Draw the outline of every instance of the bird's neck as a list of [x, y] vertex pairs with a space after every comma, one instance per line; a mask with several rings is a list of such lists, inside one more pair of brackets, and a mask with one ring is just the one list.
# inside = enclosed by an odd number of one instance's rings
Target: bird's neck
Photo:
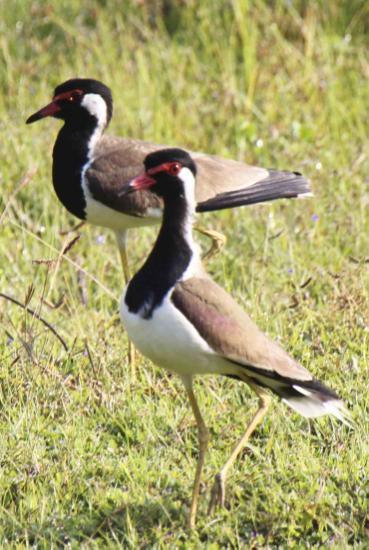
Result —
[[55, 191], [59, 199], [66, 208], [73, 214], [81, 219], [85, 219], [85, 214], [86, 202], [82, 186], [83, 176], [85, 170], [93, 158], [95, 145], [101, 137], [104, 129], [95, 117], [90, 116], [85, 118], [82, 123], [78, 120], [78, 124], [71, 122], [66, 122], [59, 132], [53, 151], [53, 183]]
[[192, 229], [194, 210], [193, 204], [188, 203], [184, 194], [179, 197], [170, 197], [164, 198], [164, 210], [161, 228], [153, 249], [142, 267], [128, 285], [125, 297], [125, 301], [131, 313], [138, 313], [142, 318], [150, 319], [156, 307], [160, 306], [164, 298], [177, 282], [187, 278], [198, 269], [200, 262], [200, 255], [192, 236]]

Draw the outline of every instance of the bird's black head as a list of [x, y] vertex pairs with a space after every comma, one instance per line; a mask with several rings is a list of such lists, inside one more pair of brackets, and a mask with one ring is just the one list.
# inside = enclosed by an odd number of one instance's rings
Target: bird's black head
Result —
[[190, 155], [185, 150], [178, 148], [166, 148], [151, 153], [146, 156], [144, 163], [146, 173], [150, 175], [154, 173], [158, 175], [162, 175], [169, 174], [167, 175], [177, 176], [181, 168], [188, 168], [192, 173], [195, 178], [197, 170], [194, 162]]
[[185, 192], [186, 187], [190, 185], [193, 187], [194, 181], [196, 177], [197, 168], [191, 156], [184, 150], [177, 148], [168, 148], [151, 153], [144, 159], [145, 171], [145, 176], [151, 180], [150, 188], [155, 193], [163, 198], [181, 195]]
[[76, 78], [67, 81], [55, 88], [53, 99], [51, 103], [29, 117], [26, 122], [28, 124], [49, 116], [62, 119], [68, 123], [78, 124], [94, 117], [99, 125], [105, 128], [109, 123], [112, 116], [113, 105], [111, 92], [109, 88], [99, 81], [92, 79], [82, 79]]
[[145, 168], [145, 172], [135, 178], [123, 187], [120, 192], [120, 196], [136, 191], [149, 189], [154, 193], [163, 198], [164, 200], [187, 196], [187, 201], [193, 202], [194, 198], [194, 187], [197, 170], [195, 163], [189, 154], [184, 150], [177, 148], [169, 148], [156, 151], [147, 155], [144, 161]]

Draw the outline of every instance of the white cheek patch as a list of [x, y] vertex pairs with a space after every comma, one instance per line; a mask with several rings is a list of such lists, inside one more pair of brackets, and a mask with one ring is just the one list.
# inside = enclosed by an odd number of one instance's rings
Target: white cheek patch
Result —
[[95, 117], [97, 121], [96, 127], [89, 141], [88, 147], [89, 151], [89, 160], [92, 160], [94, 148], [97, 142], [100, 138], [107, 124], [107, 106], [105, 101], [99, 94], [89, 93], [83, 97], [81, 104], [89, 113], [91, 115]]
[[195, 179], [193, 174], [189, 168], [183, 167], [178, 174], [178, 177], [183, 181], [184, 185], [185, 195], [188, 206], [190, 212], [194, 212], [196, 204], [195, 199]]
[[105, 101], [99, 94], [87, 93], [83, 98], [81, 105], [93, 116], [97, 119], [98, 125], [101, 129], [104, 129], [107, 123], [107, 106]]
[[180, 279], [184, 280], [193, 277], [202, 272], [201, 261], [201, 253], [200, 248], [194, 240], [192, 232], [196, 205], [195, 192], [195, 178], [191, 170], [184, 166], [179, 172], [178, 176], [182, 181], [184, 185], [184, 191], [188, 209], [188, 215], [185, 220], [183, 229], [186, 240], [192, 250], [192, 257], [188, 266]]

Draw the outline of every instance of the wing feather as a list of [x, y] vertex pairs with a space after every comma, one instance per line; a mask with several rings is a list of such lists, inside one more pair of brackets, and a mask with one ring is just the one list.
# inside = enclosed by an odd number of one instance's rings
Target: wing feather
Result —
[[209, 344], [214, 351], [233, 362], [248, 366], [254, 367], [268, 376], [273, 373], [296, 380], [312, 380], [311, 374], [287, 354], [277, 343], [261, 332], [255, 324], [239, 305], [234, 301], [232, 297], [211, 279], [205, 278], [192, 278], [177, 284], [171, 298], [175, 305], [190, 321], [201, 335]]
[[[196, 189], [196, 199], [199, 204], [198, 211], [216, 210], [284, 198], [290, 198], [309, 193], [310, 189], [308, 182], [300, 174], [264, 169], [236, 161], [189, 151], [198, 166], [198, 173]], [[138, 193], [130, 197], [119, 197], [120, 188], [143, 170], [143, 162], [147, 154], [166, 146], [143, 141], [106, 135], [102, 137], [97, 146], [94, 159], [85, 174], [89, 181], [91, 193], [95, 199], [118, 211], [138, 216], [144, 216], [147, 208], [162, 208], [162, 201], [152, 193], [147, 191]]]
[[304, 368], [292, 358], [277, 344], [260, 331], [248, 316], [228, 294], [211, 279], [198, 277], [178, 283], [172, 295], [173, 303], [193, 325], [214, 351], [234, 364], [236, 368], [232, 376], [270, 389], [292, 408], [307, 418], [331, 414], [347, 425], [352, 426], [351, 416], [336, 393], [316, 379]]

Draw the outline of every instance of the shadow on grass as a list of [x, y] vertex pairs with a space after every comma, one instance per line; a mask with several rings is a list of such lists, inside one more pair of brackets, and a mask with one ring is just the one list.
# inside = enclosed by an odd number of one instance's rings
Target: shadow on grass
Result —
[[106, 506], [102, 509], [97, 509], [90, 512], [83, 511], [79, 514], [61, 517], [56, 515], [41, 524], [29, 524], [28, 529], [17, 525], [10, 517], [3, 527], [3, 540], [14, 541], [21, 544], [34, 545], [55, 544], [63, 546], [73, 542], [78, 543], [93, 541], [114, 541], [131, 546], [138, 540], [145, 545], [154, 543], [159, 536], [176, 524], [185, 526], [187, 510], [186, 501], [182, 501], [177, 492], [173, 490], [173, 498], [166, 496], [147, 498], [144, 503], [128, 502], [121, 506]]

